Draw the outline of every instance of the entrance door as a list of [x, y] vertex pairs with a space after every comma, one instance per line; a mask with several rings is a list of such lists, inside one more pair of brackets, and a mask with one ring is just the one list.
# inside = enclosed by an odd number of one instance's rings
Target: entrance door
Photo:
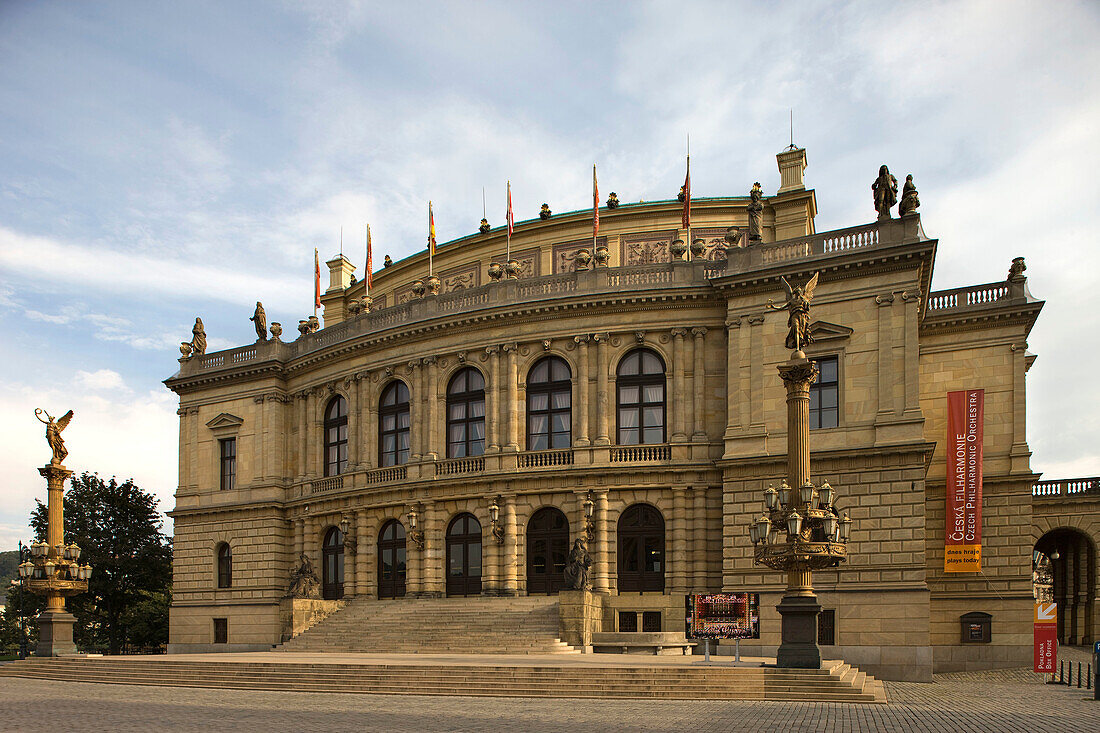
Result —
[[334, 600], [343, 598], [344, 590], [344, 535], [338, 528], [332, 527], [325, 535], [322, 550], [322, 571], [323, 579], [322, 590], [324, 599]]
[[454, 518], [448, 528], [446, 538], [447, 596], [464, 596], [479, 595], [481, 591], [482, 557], [482, 534], [481, 525], [472, 514], [461, 514]]
[[564, 573], [570, 546], [568, 520], [562, 512], [555, 508], [547, 507], [540, 510], [534, 514], [529, 522], [527, 532], [527, 586], [528, 594], [550, 594], [558, 592], [565, 586]]
[[655, 507], [645, 504], [635, 504], [625, 509], [618, 523], [618, 591], [664, 592], [664, 522], [660, 512]]
[[404, 597], [406, 590], [406, 535], [403, 525], [394, 518], [386, 523], [379, 534], [378, 545], [378, 599]]

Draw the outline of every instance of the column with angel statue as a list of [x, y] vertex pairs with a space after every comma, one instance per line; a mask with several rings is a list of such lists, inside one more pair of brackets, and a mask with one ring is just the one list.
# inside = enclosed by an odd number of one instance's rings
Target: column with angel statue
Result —
[[806, 355], [802, 351], [803, 347], [813, 342], [812, 337], [809, 332], [810, 321], [809, 316], [810, 302], [813, 297], [818, 281], [819, 273], [815, 273], [805, 285], [792, 287], [785, 277], [779, 277], [786, 291], [786, 302], [780, 306], [775, 305], [770, 298], [767, 303], [768, 308], [774, 310], [788, 310], [788, 330], [785, 342], [786, 348], [793, 350], [795, 358], [802, 358]]
[[[60, 466], [68, 454], [61, 433], [66, 428], [73, 416], [73, 411], [69, 410], [57, 421], [44, 410], [36, 407], [35, 414], [39, 421], [46, 425], [46, 432], [45, 437], [53, 452], [51, 464]], [[41, 419], [44, 414], [47, 420]]]

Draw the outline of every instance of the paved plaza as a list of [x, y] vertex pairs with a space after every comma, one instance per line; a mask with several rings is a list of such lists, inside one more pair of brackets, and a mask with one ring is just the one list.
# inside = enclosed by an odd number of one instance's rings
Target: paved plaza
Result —
[[296, 693], [106, 685], [0, 677], [0, 731], [78, 730], [83, 731], [214, 731], [218, 730], [311, 731], [517, 731], [524, 733], [543, 731], [722, 731], [774, 729], [797, 731], [934, 731], [948, 733], [1091, 731], [1100, 730], [1100, 701], [1092, 701], [1091, 691], [1043, 683], [1043, 678], [1026, 670], [938, 675], [932, 684], [886, 682], [889, 705], [815, 703], [658, 701], [650, 700], [567, 700]]

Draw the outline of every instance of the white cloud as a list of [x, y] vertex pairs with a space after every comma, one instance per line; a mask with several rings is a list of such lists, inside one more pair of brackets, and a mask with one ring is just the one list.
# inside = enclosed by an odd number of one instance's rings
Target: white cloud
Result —
[[80, 370], [76, 371], [75, 379], [76, 385], [95, 390], [115, 390], [129, 392], [129, 388], [125, 384], [120, 374], [108, 369], [100, 369], [94, 372]]

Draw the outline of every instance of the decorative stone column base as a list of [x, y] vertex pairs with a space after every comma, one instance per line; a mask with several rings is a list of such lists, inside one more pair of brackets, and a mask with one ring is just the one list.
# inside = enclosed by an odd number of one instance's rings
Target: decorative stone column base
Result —
[[776, 607], [782, 617], [781, 630], [781, 644], [777, 652], [777, 666], [781, 668], [798, 668], [817, 669], [821, 667], [821, 657], [817, 642], [818, 627], [817, 618], [821, 608], [815, 595], [785, 595]]
[[35, 654], [40, 657], [51, 657], [65, 655], [76, 654], [77, 650], [73, 638], [73, 626], [75, 622], [75, 617], [66, 611], [56, 611], [44, 610], [37, 617], [39, 628], [39, 639]]
[[558, 595], [559, 599], [559, 625], [560, 637], [562, 641], [587, 653], [591, 652], [592, 634], [602, 632], [603, 607], [608, 594], [589, 590], [561, 590]]

